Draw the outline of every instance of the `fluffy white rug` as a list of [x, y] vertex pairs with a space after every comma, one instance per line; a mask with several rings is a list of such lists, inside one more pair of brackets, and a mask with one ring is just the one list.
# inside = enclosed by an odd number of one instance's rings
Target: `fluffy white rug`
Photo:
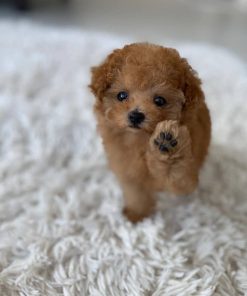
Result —
[[247, 201], [246, 186], [247, 158], [246, 154], [247, 140], [247, 66], [225, 50], [201, 44], [174, 44], [199, 72], [204, 82], [204, 87], [213, 118], [213, 138], [210, 155], [201, 175], [200, 185], [196, 193], [189, 198], [172, 198], [167, 194], [161, 197], [156, 215], [137, 225], [132, 225], [121, 216], [122, 196], [114, 177], [107, 167], [100, 140], [95, 131], [95, 121], [92, 112], [93, 98], [87, 88], [90, 66], [98, 63], [111, 49], [131, 40], [120, 40], [114, 36], [75, 31], [44, 28], [27, 23], [1, 22], [0, 23], [0, 223], [0, 295], [43, 295], [48, 296], [65, 295], [120, 296], [161, 295], [174, 296], [247, 295]]

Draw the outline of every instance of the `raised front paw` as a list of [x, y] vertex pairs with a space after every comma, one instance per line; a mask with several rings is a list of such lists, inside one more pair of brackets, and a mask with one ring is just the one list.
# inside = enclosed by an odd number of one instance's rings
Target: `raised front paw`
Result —
[[165, 132], [162, 131], [157, 138], [154, 139], [154, 143], [162, 153], [166, 153], [170, 151], [176, 147], [178, 143], [177, 140], [178, 139], [175, 139], [173, 134], [169, 132], [165, 131]]
[[152, 151], [156, 151], [160, 154], [166, 156], [164, 155], [170, 156], [174, 154], [189, 143], [190, 139], [189, 133], [186, 127], [184, 126], [179, 126], [178, 121], [169, 120], [167, 121], [163, 121], [158, 124], [150, 140], [151, 149]]

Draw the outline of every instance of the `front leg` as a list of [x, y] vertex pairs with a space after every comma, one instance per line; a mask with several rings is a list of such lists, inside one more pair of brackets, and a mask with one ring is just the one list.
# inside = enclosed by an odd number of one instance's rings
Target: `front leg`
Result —
[[193, 157], [191, 147], [191, 140], [189, 132], [186, 126], [179, 126], [178, 122], [169, 120], [170, 121], [164, 121], [159, 123], [150, 139], [149, 148], [147, 152], [147, 163], [151, 174], [156, 181], [157, 186], [160, 191], [166, 189], [169, 191], [179, 195], [188, 194], [192, 192], [196, 188], [198, 181], [198, 170]]
[[155, 198], [152, 192], [147, 188], [146, 189], [144, 184], [137, 184], [130, 180], [128, 181], [121, 182], [122, 187], [124, 195], [124, 200], [125, 206], [123, 212], [126, 217], [132, 222], [135, 223], [144, 219], [152, 214], [155, 208]]

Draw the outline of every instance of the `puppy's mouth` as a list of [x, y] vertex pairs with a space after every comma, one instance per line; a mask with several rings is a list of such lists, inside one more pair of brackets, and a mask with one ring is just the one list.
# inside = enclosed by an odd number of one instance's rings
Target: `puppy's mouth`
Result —
[[140, 125], [136, 125], [130, 124], [132, 125], [128, 125], [129, 128], [136, 129], [141, 129], [141, 126]]

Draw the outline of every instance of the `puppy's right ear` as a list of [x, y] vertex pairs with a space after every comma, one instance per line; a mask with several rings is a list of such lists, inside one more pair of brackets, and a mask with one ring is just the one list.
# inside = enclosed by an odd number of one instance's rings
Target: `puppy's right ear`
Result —
[[107, 89], [109, 89], [111, 85], [118, 70], [120, 70], [123, 63], [123, 57], [122, 50], [120, 49], [116, 49], [110, 54], [102, 64], [97, 67], [93, 67], [91, 71], [92, 73], [91, 83], [89, 86], [94, 95], [100, 100], [102, 100]]

